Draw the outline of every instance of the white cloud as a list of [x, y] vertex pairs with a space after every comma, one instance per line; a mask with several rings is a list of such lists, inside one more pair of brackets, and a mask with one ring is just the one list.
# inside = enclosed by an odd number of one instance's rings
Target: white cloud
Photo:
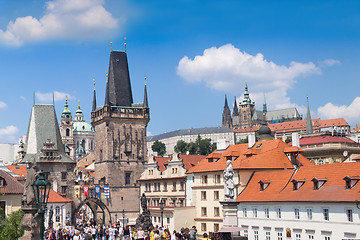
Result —
[[27, 102], [27, 100], [25, 96], [20, 96], [20, 99], [24, 101], [25, 102]]
[[341, 62], [339, 60], [333, 59], [325, 59], [327, 60], [320, 61], [318, 62], [321, 68], [322, 67], [328, 67], [336, 65], [341, 65]]
[[4, 102], [0, 101], [0, 109], [2, 109], [7, 108], [7, 104]]
[[12, 125], [8, 126], [4, 127], [6, 128], [0, 128], [0, 138], [1, 138], [8, 141], [15, 141], [18, 133], [19, 132], [18, 128]]
[[120, 20], [113, 17], [111, 13], [104, 8], [104, 0], [54, 0], [46, 3], [46, 10], [43, 16], [39, 20], [31, 16], [19, 17], [14, 21], [9, 22], [5, 30], [0, 30], [0, 43], [17, 46], [25, 43], [51, 39], [74, 39], [95, 38], [104, 37], [105, 35], [110, 33], [119, 26], [119, 21], [124, 24], [124, 19]]
[[38, 100], [42, 103], [48, 103], [53, 101], [53, 94], [54, 96], [54, 101], [62, 101], [66, 99], [66, 97], [69, 99], [74, 99], [74, 97], [67, 93], [62, 92], [54, 91], [54, 94], [53, 92], [47, 93], [36, 92], [35, 94], [37, 99]]
[[360, 119], [360, 97], [356, 97], [353, 101], [349, 106], [343, 105], [336, 105], [330, 102], [325, 105], [318, 108], [318, 114], [321, 118], [325, 119], [338, 118], [344, 118], [351, 124], [358, 124]]
[[190, 83], [197, 83], [204, 82], [207, 87], [217, 90], [235, 94], [243, 93], [245, 83], [247, 80], [252, 99], [259, 103], [263, 101], [263, 93], [266, 93], [267, 102], [271, 104], [270, 108], [275, 109], [294, 106], [287, 95], [287, 91], [293, 87], [296, 81], [296, 78], [314, 74], [321, 74], [320, 68], [311, 62], [306, 63], [292, 62], [288, 66], [278, 65], [271, 61], [266, 60], [261, 53], [254, 55], [242, 52], [231, 44], [227, 44], [218, 48], [214, 47], [204, 50], [203, 55], [196, 56], [193, 60], [186, 56], [181, 59], [177, 68], [177, 74]]

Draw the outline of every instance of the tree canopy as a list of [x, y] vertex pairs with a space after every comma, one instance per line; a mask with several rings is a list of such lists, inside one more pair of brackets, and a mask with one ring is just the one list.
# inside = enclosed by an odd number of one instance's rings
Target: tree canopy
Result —
[[191, 142], [187, 143], [185, 141], [181, 140], [178, 141], [174, 148], [175, 153], [180, 153], [184, 154], [188, 152], [189, 154], [194, 155], [194, 154], [207, 155], [216, 149], [216, 143], [211, 144], [211, 140], [210, 138], [202, 139], [199, 134], [195, 142]]
[[177, 153], [186, 154], [187, 150], [187, 143], [185, 141], [181, 140], [180, 140], [178, 141], [177, 142], [177, 143], [174, 148], [174, 151]]
[[157, 152], [158, 156], [164, 156], [166, 152], [166, 145], [158, 140], [157, 140], [153, 143], [152, 148], [152, 150], [155, 152]]
[[24, 229], [22, 228], [20, 224], [22, 217], [22, 211], [21, 209], [11, 213], [8, 217], [1, 216], [0, 223], [0, 239], [5, 240], [12, 240], [20, 238], [24, 233]]

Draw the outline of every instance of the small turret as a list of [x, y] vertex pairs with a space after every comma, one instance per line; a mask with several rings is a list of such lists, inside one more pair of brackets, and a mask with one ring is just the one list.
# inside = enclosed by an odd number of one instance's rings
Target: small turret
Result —
[[143, 107], [145, 108], [149, 108], [148, 103], [147, 91], [146, 84], [146, 76], [145, 79], [145, 83], [144, 92], [144, 96]]
[[239, 116], [239, 113], [237, 105], [236, 97], [234, 97], [234, 103], [233, 112], [233, 116]]
[[313, 128], [311, 116], [309, 106], [308, 96], [307, 98], [307, 117], [306, 121], [307, 119], [306, 126], [306, 133], [308, 134], [312, 134], [313, 132]]
[[263, 108], [263, 112], [266, 116], [267, 111], [267, 107], [265, 94], [264, 92], [264, 97]]
[[63, 112], [62, 111], [61, 119], [72, 119], [71, 111], [69, 110], [68, 105], [68, 101], [66, 96], [66, 99]]
[[96, 104], [97, 106], [96, 102], [96, 98], [95, 85], [95, 79], [93, 79], [94, 81], [94, 89], [93, 100], [92, 107], [92, 111], [93, 113], [96, 109]]
[[79, 122], [82, 121], [80, 122], [84, 121], [83, 118], [84, 118], [83, 113], [80, 107], [80, 99], [78, 102], [78, 108], [75, 115], [75, 121]]

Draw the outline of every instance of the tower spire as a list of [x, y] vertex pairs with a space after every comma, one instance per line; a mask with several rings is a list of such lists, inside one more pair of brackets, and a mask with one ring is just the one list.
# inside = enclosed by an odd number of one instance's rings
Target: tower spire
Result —
[[226, 93], [225, 95], [225, 101], [223, 113], [222, 120], [222, 126], [225, 127], [231, 128], [232, 126], [232, 122], [230, 109], [229, 108]]
[[96, 109], [96, 98], [95, 83], [95, 79], [93, 79], [94, 89], [93, 100], [92, 107], [92, 111], [93, 113]]
[[105, 104], [103, 105], [107, 106], [110, 106], [109, 93], [109, 87], [108, 74], [106, 74], [106, 87], [105, 100]]
[[146, 82], [146, 78], [147, 80], [146, 76], [144, 77], [145, 81], [144, 93], [144, 97], [143, 106], [145, 108], [148, 108], [148, 102], [147, 93]]
[[306, 133], [310, 134], [313, 133], [313, 128], [311, 116], [310, 111], [308, 97], [307, 95], [307, 116], [306, 129]]
[[266, 114], [267, 112], [267, 107], [265, 94], [264, 92], [264, 96], [263, 109], [263, 113]]
[[234, 103], [233, 112], [233, 116], [238, 116], [239, 114], [238, 108], [237, 105], [236, 97], [234, 97]]

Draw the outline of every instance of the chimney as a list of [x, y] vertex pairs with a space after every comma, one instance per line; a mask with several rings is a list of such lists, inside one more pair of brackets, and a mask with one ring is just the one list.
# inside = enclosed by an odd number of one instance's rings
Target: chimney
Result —
[[226, 148], [230, 145], [230, 141], [226, 139], [220, 139], [218, 140], [217, 141], [217, 150], [223, 150], [228, 149]]
[[248, 147], [249, 149], [253, 147], [254, 146], [256, 142], [255, 134], [256, 133], [252, 132], [248, 135]]
[[299, 136], [298, 132], [294, 132], [293, 134], [292, 132], [292, 146], [300, 147], [299, 140]]

